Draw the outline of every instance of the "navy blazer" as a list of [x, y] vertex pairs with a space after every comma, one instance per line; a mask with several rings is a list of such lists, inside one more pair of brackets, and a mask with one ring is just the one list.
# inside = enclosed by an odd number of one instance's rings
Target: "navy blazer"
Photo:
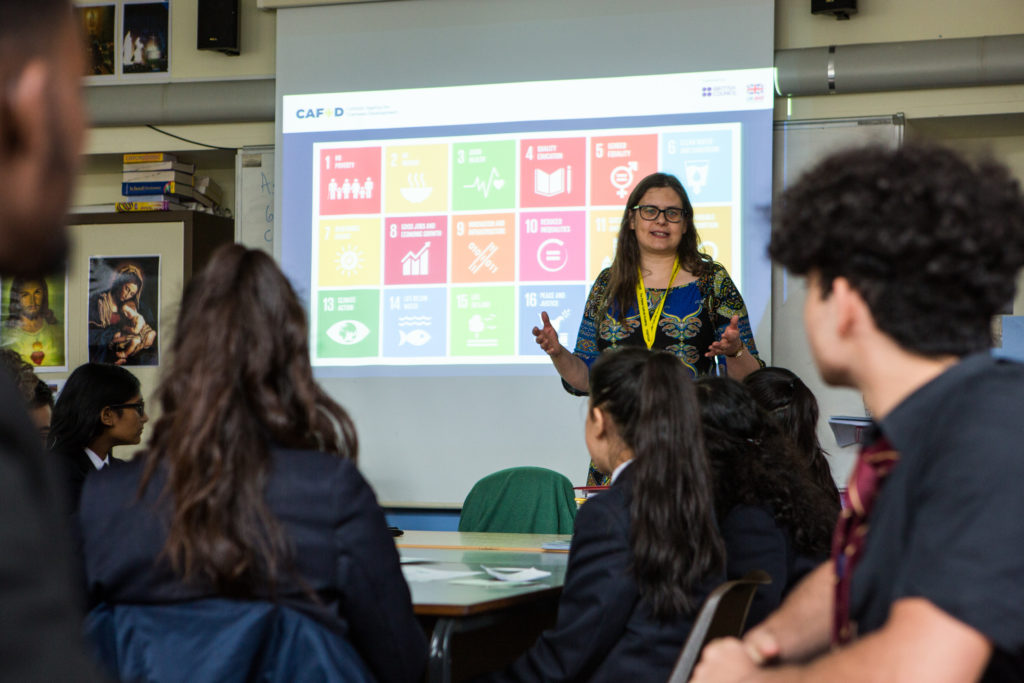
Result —
[[81, 635], [80, 595], [75, 590], [73, 565], [70, 557], [67, 518], [63, 513], [63, 489], [53, 461], [45, 457], [39, 443], [39, 434], [33, 427], [24, 408], [24, 400], [6, 373], [0, 373], [0, 492], [3, 521], [0, 525], [0, 636], [0, 681], [92, 681], [101, 679], [88, 659]]
[[[320, 452], [278, 449], [272, 452], [272, 464], [265, 495], [269, 508], [283, 527], [294, 552], [295, 575], [282, 577], [276, 599], [321, 620], [351, 642], [379, 681], [411, 681], [419, 679], [426, 665], [426, 638], [414, 615], [409, 591], [400, 569], [398, 553], [371, 488], [352, 462]], [[172, 603], [217, 596], [212, 587], [181, 581], [165, 560], [159, 558], [166, 539], [168, 502], [159, 500], [164, 483], [162, 470], [154, 477], [140, 502], [135, 499], [143, 464], [138, 460], [103, 475], [86, 478], [78, 518], [90, 604]], [[318, 595], [322, 605], [313, 604], [304, 593], [311, 589]]]
[[827, 555], [813, 556], [797, 551], [790, 530], [778, 524], [769, 508], [743, 504], [733, 507], [726, 515], [720, 527], [727, 554], [727, 576], [729, 580], [737, 579], [754, 569], [766, 571], [772, 578], [772, 583], [758, 587], [748, 614], [745, 630], [757, 625], [779, 606], [788, 593], [808, 573], [827, 559]]
[[559, 604], [556, 625], [544, 633], [530, 649], [507, 669], [487, 676], [486, 681], [663, 681], [668, 678], [692, 626], [696, 613], [708, 592], [724, 580], [724, 573], [710, 576], [693, 597], [693, 611], [660, 624], [642, 599], [630, 568], [632, 557], [630, 545], [630, 501], [632, 497], [631, 465], [623, 471], [609, 490], [589, 500], [579, 509], [571, 546], [565, 583]]

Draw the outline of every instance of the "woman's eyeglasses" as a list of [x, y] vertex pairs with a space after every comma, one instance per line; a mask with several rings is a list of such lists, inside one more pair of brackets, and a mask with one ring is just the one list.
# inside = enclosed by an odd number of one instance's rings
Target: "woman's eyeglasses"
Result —
[[112, 409], [119, 409], [130, 408], [135, 410], [141, 418], [145, 413], [145, 401], [140, 401], [136, 403], [115, 404], [108, 406]]
[[653, 221], [658, 219], [659, 215], [663, 213], [668, 222], [677, 223], [681, 222], [683, 215], [683, 209], [675, 207], [661, 209], [656, 206], [650, 205], [639, 205], [632, 208], [638, 211], [641, 217], [646, 220]]

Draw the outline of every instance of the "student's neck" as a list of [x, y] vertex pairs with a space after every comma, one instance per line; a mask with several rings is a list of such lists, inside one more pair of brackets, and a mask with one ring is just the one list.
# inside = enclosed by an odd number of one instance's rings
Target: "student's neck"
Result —
[[676, 257], [675, 253], [666, 253], [668, 254], [642, 252], [640, 258], [640, 269], [643, 276], [644, 285], [649, 288], [657, 288], [662, 289], [667, 288], [672, 272]]
[[87, 445], [87, 448], [97, 455], [101, 460], [106, 458], [112, 451], [114, 445], [111, 439], [105, 438], [105, 435], [100, 435]]
[[914, 392], [940, 375], [961, 359], [957, 356], [949, 355], [930, 357], [905, 350], [890, 339], [885, 342], [875, 344], [866, 349], [854, 383], [862, 392], [865, 405], [875, 419], [881, 420]]

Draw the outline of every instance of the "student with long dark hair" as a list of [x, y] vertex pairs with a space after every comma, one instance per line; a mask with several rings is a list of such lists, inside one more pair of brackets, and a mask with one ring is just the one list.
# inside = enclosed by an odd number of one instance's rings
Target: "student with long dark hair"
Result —
[[[84, 491], [80, 514], [90, 603], [172, 604], [209, 598], [238, 598], [291, 606], [315, 617], [353, 647], [378, 681], [411, 681], [419, 679], [426, 661], [426, 639], [413, 614], [409, 591], [400, 571], [398, 555], [373, 492], [356, 467], [357, 435], [347, 412], [324, 393], [313, 378], [308, 351], [308, 334], [303, 309], [286, 278], [267, 254], [233, 244], [219, 249], [186, 289], [176, 327], [172, 359], [157, 393], [163, 410], [142, 461], [89, 484]], [[299, 679], [319, 663], [306, 657], [291, 674]]]
[[57, 458], [67, 483], [68, 511], [74, 513], [77, 509], [82, 488], [89, 474], [122, 463], [111, 455], [115, 446], [140, 444], [144, 426], [148, 420], [139, 381], [130, 371], [114, 365], [90, 363], [77, 367], [68, 378], [53, 409], [47, 447]]
[[696, 385], [708, 455], [714, 475], [715, 504], [726, 549], [728, 579], [739, 578], [752, 569], [762, 569], [772, 576], [772, 584], [758, 588], [747, 619], [748, 628], [763, 620], [798, 582], [828, 556], [832, 534], [839, 511], [839, 503], [814, 484], [796, 462], [790, 443], [763, 412], [744, 385], [728, 378], [707, 377], [696, 380]]
[[779, 367], [767, 367], [750, 374], [742, 380], [759, 405], [767, 412], [768, 416], [793, 442], [799, 462], [807, 471], [811, 479], [838, 502], [839, 494], [827, 458], [828, 454], [822, 447], [817, 435], [819, 412], [817, 400], [805, 383], [792, 371]]
[[715, 524], [710, 470], [705, 455], [693, 383], [686, 368], [670, 353], [628, 348], [602, 355], [590, 369], [590, 393], [585, 430], [586, 445], [598, 469], [612, 477], [612, 488], [586, 502], [578, 513], [556, 625], [541, 635], [531, 649], [505, 671], [491, 675], [491, 680], [552, 681], [666, 680], [690, 630], [696, 612], [708, 591], [723, 579], [723, 547]]

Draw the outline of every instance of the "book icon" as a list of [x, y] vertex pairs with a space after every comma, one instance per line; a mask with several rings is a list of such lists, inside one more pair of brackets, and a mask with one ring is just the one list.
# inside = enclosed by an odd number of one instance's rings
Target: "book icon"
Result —
[[535, 194], [546, 197], [552, 197], [561, 194], [571, 192], [571, 177], [571, 165], [556, 170], [550, 173], [544, 171], [539, 169], [535, 169], [534, 174], [534, 190]]

